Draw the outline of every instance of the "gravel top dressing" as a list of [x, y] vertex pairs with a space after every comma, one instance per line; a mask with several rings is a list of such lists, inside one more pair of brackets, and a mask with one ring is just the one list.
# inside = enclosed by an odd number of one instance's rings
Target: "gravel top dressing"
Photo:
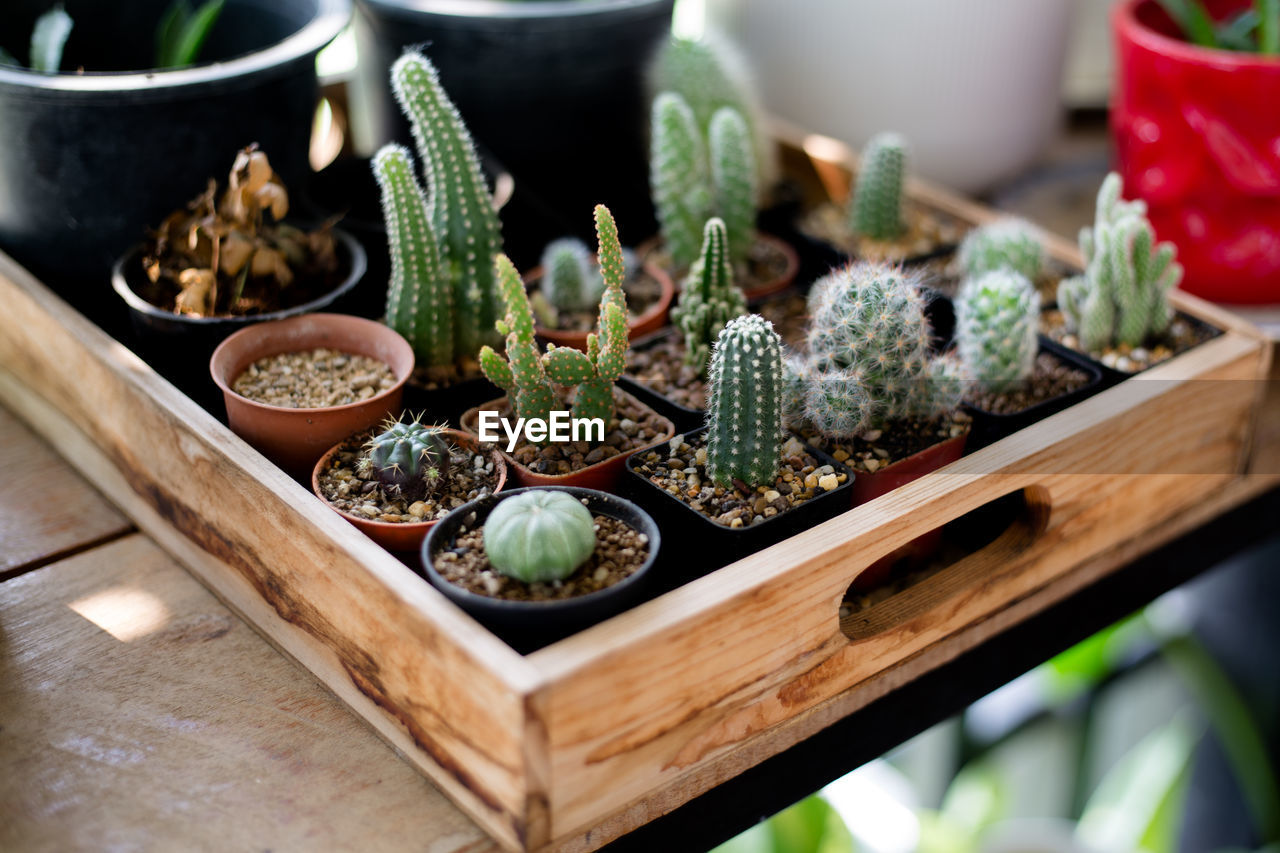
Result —
[[991, 392], [972, 385], [966, 396], [966, 402], [980, 410], [999, 415], [1016, 414], [1039, 404], [1073, 392], [1087, 385], [1091, 379], [1089, 374], [1059, 359], [1051, 353], [1042, 352], [1037, 355], [1032, 374], [1020, 386], [1008, 391]]
[[323, 408], [360, 402], [392, 387], [397, 380], [389, 365], [375, 359], [325, 348], [267, 356], [254, 362], [234, 380], [232, 387], [237, 394], [259, 403], [286, 408]]

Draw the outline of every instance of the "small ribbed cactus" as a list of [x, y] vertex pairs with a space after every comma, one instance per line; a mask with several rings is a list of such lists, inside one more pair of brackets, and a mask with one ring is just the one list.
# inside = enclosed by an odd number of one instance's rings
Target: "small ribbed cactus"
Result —
[[602, 418], [606, 423], [614, 416], [615, 404], [612, 388], [625, 369], [629, 338], [625, 292], [622, 286], [625, 276], [625, 261], [612, 215], [602, 204], [595, 207], [596, 228], [599, 242], [598, 263], [606, 285], [601, 299], [596, 332], [588, 335], [586, 353], [570, 347], [549, 346], [541, 361], [546, 378], [560, 386], [576, 386], [571, 415], [575, 418]]
[[391, 271], [386, 300], [386, 324], [407, 339], [420, 363], [429, 366], [445, 366], [455, 361], [453, 287], [440, 270], [438, 247], [426, 199], [414, 175], [408, 150], [396, 144], [382, 147], [373, 160], [372, 166], [380, 189], [390, 252]]
[[1183, 269], [1175, 260], [1175, 246], [1168, 242], [1157, 243], [1143, 201], [1124, 202], [1121, 198], [1122, 182], [1118, 173], [1108, 174], [1098, 194], [1094, 227], [1081, 229], [1079, 244], [1086, 261], [1085, 274], [1061, 281], [1056, 296], [1070, 328], [1078, 334], [1082, 348], [1093, 353], [1115, 345], [1141, 346], [1150, 336], [1166, 331], [1174, 315], [1167, 295], [1181, 280]]
[[398, 102], [410, 121], [427, 184], [426, 202], [439, 247], [440, 265], [453, 290], [454, 347], [457, 357], [474, 356], [484, 344], [497, 342], [493, 327], [501, 311], [501, 296], [495, 277], [494, 258], [502, 249], [500, 224], [468, 130], [441, 86], [434, 66], [420, 53], [409, 50], [396, 61], [391, 70], [392, 86]]
[[507, 392], [515, 415], [519, 418], [537, 418], [548, 420], [556, 402], [555, 394], [542, 368], [541, 356], [535, 337], [534, 318], [523, 283], [511, 262], [505, 255], [499, 254], [495, 260], [495, 272], [506, 306], [505, 317], [495, 324], [498, 332], [506, 337], [506, 359], [486, 344], [479, 353], [480, 368], [489, 380]]
[[854, 233], [875, 240], [891, 240], [901, 235], [906, 228], [903, 216], [903, 187], [906, 169], [906, 141], [896, 134], [882, 133], [871, 138], [863, 148], [855, 180], [850, 211], [850, 224]]
[[687, 268], [697, 257], [700, 233], [712, 203], [704, 144], [692, 111], [687, 103], [677, 94], [665, 91], [654, 100], [652, 108], [652, 129], [650, 177], [653, 202], [666, 248], [677, 268]]
[[545, 247], [541, 261], [543, 273], [539, 288], [551, 306], [563, 311], [585, 311], [596, 305], [604, 289], [604, 282], [585, 243], [578, 239], [569, 237], [554, 240]]
[[956, 337], [958, 355], [976, 381], [992, 392], [1001, 393], [1015, 388], [1032, 374], [1038, 347], [1037, 329], [1040, 301], [1036, 289], [1026, 277], [1016, 271], [997, 269], [965, 282], [956, 298]]
[[735, 478], [752, 487], [771, 484], [776, 477], [782, 453], [783, 434], [783, 365], [781, 340], [770, 323], [757, 315], [747, 315], [733, 319], [720, 333], [713, 350], [709, 374], [707, 474], [718, 485], [729, 486]]
[[501, 574], [528, 583], [564, 580], [592, 556], [596, 546], [595, 520], [588, 508], [570, 493], [552, 490], [533, 490], [499, 500], [482, 527], [485, 552], [492, 566]]
[[450, 447], [442, 427], [426, 425], [415, 419], [409, 422], [390, 421], [382, 425], [383, 431], [368, 441], [360, 464], [369, 473], [373, 474], [384, 487], [388, 494], [412, 501], [420, 500], [433, 493], [445, 482], [450, 468]]
[[966, 278], [976, 278], [988, 272], [1000, 269], [1012, 270], [1033, 282], [1038, 280], [1044, 269], [1046, 254], [1038, 229], [1024, 220], [1014, 217], [1007, 217], [974, 229], [965, 236], [958, 251], [958, 264]]
[[746, 121], [735, 109], [725, 107], [716, 111], [711, 120], [707, 137], [714, 213], [723, 219], [726, 228], [731, 262], [737, 266], [745, 263], [754, 239], [758, 195], [755, 162]]
[[725, 325], [735, 317], [746, 313], [746, 300], [741, 290], [734, 284], [732, 266], [729, 260], [725, 223], [717, 217], [706, 222], [701, 253], [685, 281], [678, 303], [672, 310], [672, 320], [682, 333], [685, 347], [684, 362], [705, 372], [712, 345]]

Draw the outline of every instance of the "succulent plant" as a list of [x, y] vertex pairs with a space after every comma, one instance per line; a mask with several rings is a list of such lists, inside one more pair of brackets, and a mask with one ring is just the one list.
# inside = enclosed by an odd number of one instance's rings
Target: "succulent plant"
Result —
[[1034, 282], [1042, 275], [1046, 258], [1046, 252], [1038, 229], [1024, 220], [1014, 217], [1004, 217], [994, 222], [975, 228], [966, 235], [958, 250], [958, 261], [965, 278], [976, 278], [988, 272], [1000, 269], [1011, 270]]
[[684, 362], [705, 372], [712, 345], [726, 324], [735, 317], [746, 313], [746, 301], [742, 291], [733, 283], [733, 269], [728, 257], [727, 237], [725, 223], [717, 217], [706, 221], [701, 252], [685, 281], [678, 303], [672, 310], [672, 320], [682, 333], [685, 347]]
[[1057, 296], [1069, 328], [1078, 334], [1081, 346], [1092, 353], [1116, 345], [1140, 346], [1150, 337], [1167, 329], [1174, 315], [1167, 296], [1182, 278], [1182, 267], [1175, 261], [1176, 248], [1169, 242], [1156, 243], [1153, 229], [1146, 216], [1146, 203], [1139, 201], [1127, 202], [1121, 199], [1122, 181], [1118, 173], [1110, 173], [1104, 181], [1098, 195], [1094, 227], [1081, 229], [1079, 244], [1086, 261], [1085, 274], [1061, 281]]
[[501, 252], [500, 225], [469, 132], [440, 84], [435, 67], [420, 53], [410, 49], [393, 64], [391, 74], [393, 90], [404, 113], [408, 116], [426, 180], [426, 204], [439, 249], [441, 271], [453, 288], [453, 332], [455, 357], [472, 357], [486, 344], [497, 342], [493, 326], [500, 315], [502, 298], [495, 276], [494, 257]]
[[389, 421], [382, 425], [382, 432], [367, 441], [360, 465], [377, 478], [389, 494], [415, 501], [434, 493], [447, 477], [450, 469], [450, 447], [442, 427], [426, 425], [416, 418], [409, 422]]
[[484, 375], [508, 394], [514, 413], [519, 418], [548, 420], [556, 402], [555, 394], [545, 374], [535, 336], [534, 318], [524, 286], [516, 269], [505, 255], [499, 254], [495, 260], [495, 273], [506, 307], [505, 317], [494, 325], [506, 338], [506, 358], [486, 344], [479, 353], [479, 362]]
[[591, 512], [570, 493], [553, 490], [533, 490], [499, 500], [482, 527], [485, 551], [491, 565], [501, 574], [528, 583], [564, 580], [589, 559], [596, 547], [595, 523]]
[[724, 222], [728, 237], [729, 259], [736, 265], [745, 263], [754, 236], [757, 211], [758, 188], [754, 159], [748, 127], [740, 112], [724, 106], [713, 114], [707, 136], [711, 183], [712, 209]]
[[781, 339], [770, 323], [757, 315], [747, 315], [733, 319], [720, 333], [713, 350], [709, 374], [707, 474], [718, 485], [729, 486], [735, 478], [752, 487], [772, 483], [778, 471], [784, 432], [782, 407], [783, 399], [783, 365]]
[[593, 258], [586, 244], [576, 238], [561, 238], [548, 243], [543, 252], [541, 262], [543, 273], [539, 288], [551, 306], [563, 311], [584, 311], [597, 304], [604, 289], [604, 280], [593, 262]]
[[1038, 344], [1037, 330], [1040, 302], [1036, 289], [1024, 275], [1010, 269], [996, 269], [964, 283], [956, 298], [956, 337], [958, 355], [976, 381], [991, 391], [998, 393], [1010, 390], [1029, 377], [1034, 367]]
[[863, 148], [855, 180], [850, 215], [850, 224], [855, 233], [874, 240], [891, 240], [902, 234], [905, 229], [903, 214], [903, 187], [906, 169], [906, 141], [896, 134], [882, 133], [871, 138]]

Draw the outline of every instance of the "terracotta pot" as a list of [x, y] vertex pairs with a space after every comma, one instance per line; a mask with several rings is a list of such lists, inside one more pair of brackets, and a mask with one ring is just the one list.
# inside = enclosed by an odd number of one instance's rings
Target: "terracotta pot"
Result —
[[[959, 436], [942, 441], [874, 473], [856, 472], [851, 493], [853, 507], [868, 502], [957, 460], [963, 455], [969, 433], [965, 432]], [[907, 558], [917, 563], [933, 555], [941, 543], [942, 529], [938, 528], [922, 535], [875, 562], [857, 576], [851, 585], [851, 589], [863, 591], [876, 587], [887, 578], [896, 563]]]
[[[504, 451], [500, 451], [511, 467], [514, 480], [521, 486], [568, 486], [610, 491], [617, 485], [625, 469], [626, 461], [633, 454], [667, 441], [675, 435], [675, 428], [670, 420], [660, 416], [661, 423], [665, 425], [663, 436], [648, 444], [617, 455], [568, 474], [552, 476], [533, 472]], [[478, 417], [481, 410], [502, 410], [507, 404], [507, 397], [503, 396], [466, 411], [460, 421], [462, 429], [474, 435], [478, 435]], [[615, 397], [621, 397], [643, 405], [629, 394], [615, 387]]]
[[[654, 332], [663, 327], [668, 321], [670, 308], [675, 294], [674, 282], [668, 272], [655, 263], [647, 262], [642, 265], [643, 270], [658, 282], [660, 289], [659, 299], [640, 315], [628, 319], [628, 339], [632, 340]], [[588, 332], [554, 329], [537, 325], [535, 329], [538, 336], [548, 342], [585, 351]], [[523, 279], [527, 287], [539, 282], [544, 270], [540, 265], [524, 275]]]
[[[398, 523], [377, 521], [350, 514], [334, 506], [326, 500], [320, 488], [319, 477], [346, 442], [345, 438], [328, 450], [314, 466], [311, 476], [312, 491], [333, 510], [378, 544], [390, 551], [411, 552], [419, 549], [429, 532], [441, 519], [419, 522]], [[497, 478], [493, 494], [500, 493], [506, 484], [507, 468], [501, 453], [495, 450], [491, 452]], [[447, 429], [443, 430], [452, 441], [472, 450], [478, 450], [478, 443], [473, 435], [457, 430]]]
[[[749, 302], [759, 300], [787, 289], [794, 283], [800, 268], [800, 260], [796, 250], [787, 242], [770, 234], [756, 231], [756, 242], [768, 244], [785, 257], [784, 271], [776, 277], [750, 287], [742, 286], [743, 293]], [[643, 258], [662, 250], [663, 242], [659, 234], [643, 242], [636, 250], [638, 255]], [[673, 270], [669, 271], [673, 282], [677, 276], [688, 272]], [[650, 331], [657, 331], [660, 325]], [[646, 261], [646, 266], [654, 262]]]
[[[303, 477], [326, 450], [346, 437], [400, 412], [404, 385], [414, 367], [413, 349], [398, 333], [375, 321], [345, 315], [320, 313], [251, 325], [227, 337], [214, 351], [209, 363], [210, 373], [223, 394], [229, 426], [238, 435], [291, 474]], [[256, 402], [234, 392], [230, 385], [255, 360], [278, 354], [322, 347], [367, 356], [390, 366], [397, 380], [393, 386], [363, 401], [339, 406], [305, 409], [274, 406]]]

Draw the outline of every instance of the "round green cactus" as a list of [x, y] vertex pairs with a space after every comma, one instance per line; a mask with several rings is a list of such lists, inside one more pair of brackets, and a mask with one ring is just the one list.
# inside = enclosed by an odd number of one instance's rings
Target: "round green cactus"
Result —
[[1014, 217], [1007, 217], [975, 229], [967, 234], [958, 250], [958, 262], [967, 278], [976, 278], [988, 272], [1004, 269], [1017, 273], [1034, 282], [1039, 278], [1045, 265], [1046, 253], [1038, 230], [1024, 220]]
[[490, 562], [499, 573], [526, 583], [545, 582], [566, 579], [592, 555], [596, 545], [595, 524], [591, 512], [577, 499], [567, 492], [550, 490], [534, 490], [500, 500], [486, 520], [483, 529], [484, 547]]
[[1038, 348], [1037, 327], [1039, 312], [1039, 297], [1030, 280], [1015, 271], [1000, 268], [965, 282], [956, 299], [956, 340], [959, 357], [982, 385], [993, 392], [1005, 392], [1015, 388], [1032, 374]]
[[383, 424], [383, 431], [368, 441], [362, 463], [383, 485], [388, 493], [411, 500], [419, 500], [434, 492], [446, 479], [450, 466], [450, 448], [442, 427], [425, 425], [416, 419], [408, 423], [396, 421]]

